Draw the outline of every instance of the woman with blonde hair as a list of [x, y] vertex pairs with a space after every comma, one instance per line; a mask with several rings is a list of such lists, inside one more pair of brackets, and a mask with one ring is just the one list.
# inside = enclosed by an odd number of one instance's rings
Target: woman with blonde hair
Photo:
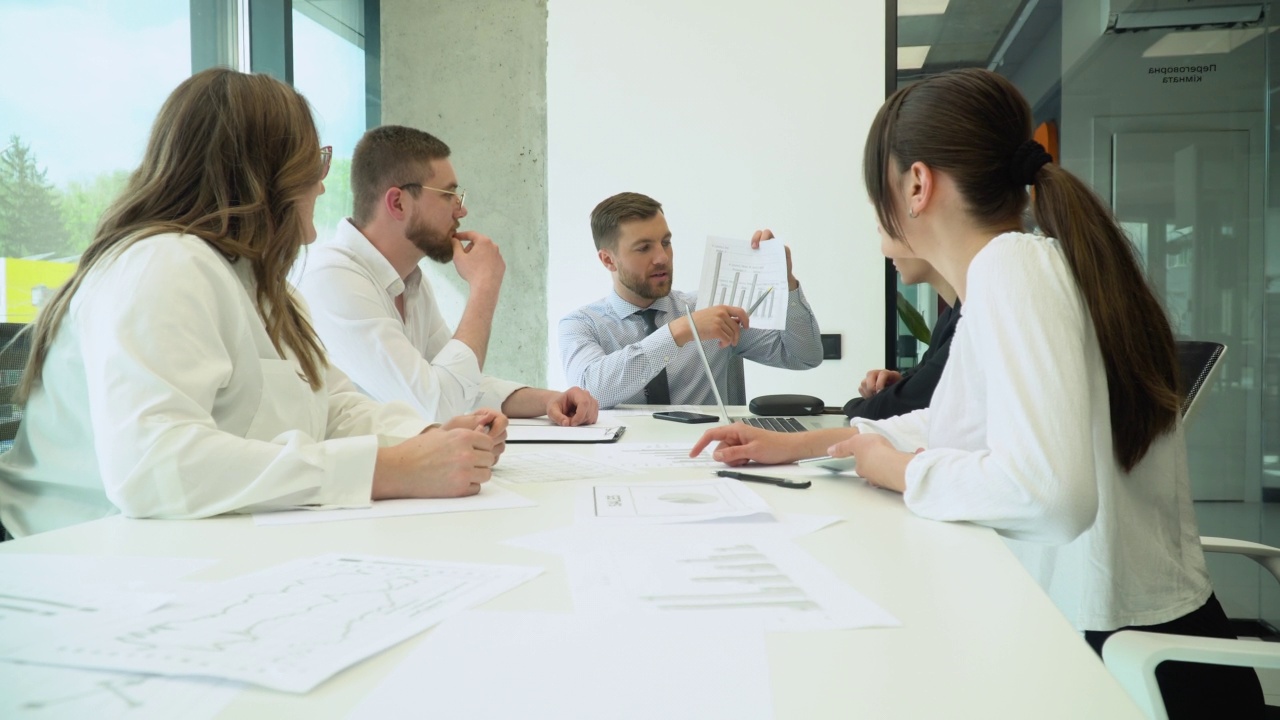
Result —
[[22, 536], [114, 514], [158, 518], [199, 518], [223, 513], [304, 506], [362, 506], [378, 498], [456, 496], [476, 493], [505, 442], [505, 417], [489, 412], [458, 419], [443, 428], [431, 428], [406, 405], [381, 405], [364, 397], [326, 361], [325, 352], [285, 277], [303, 245], [316, 239], [312, 216], [331, 154], [320, 145], [308, 103], [293, 88], [269, 77], [213, 68], [190, 77], [169, 96], [155, 122], [142, 162], [105, 216], [71, 279], [56, 293], [31, 327], [31, 353], [19, 394], [25, 401], [25, 415], [12, 449], [0, 458], [0, 519], [12, 534]]
[[[859, 474], [875, 486], [903, 493], [906, 507], [927, 519], [971, 522], [993, 528], [1072, 624], [1098, 652], [1111, 633], [1127, 629], [1230, 638], [1231, 627], [1211, 588], [1192, 507], [1180, 406], [1177, 352], [1169, 320], [1144, 275], [1132, 246], [1108, 209], [1084, 183], [1056, 164], [1033, 138], [1029, 104], [1006, 78], [981, 69], [944, 72], [897, 91], [883, 104], [869, 132], [864, 155], [864, 181], [879, 218], [886, 255], [905, 247], [939, 271], [964, 304], [948, 363], [928, 407], [907, 415], [788, 438], [734, 425], [708, 432], [693, 450], [720, 440], [714, 456], [726, 462], [785, 462], [812, 455], [855, 456]], [[1252, 669], [1168, 662], [1156, 669], [1170, 717], [1259, 717], [1262, 693]], [[1029, 203], [1045, 236], [1025, 233], [1022, 218]]]

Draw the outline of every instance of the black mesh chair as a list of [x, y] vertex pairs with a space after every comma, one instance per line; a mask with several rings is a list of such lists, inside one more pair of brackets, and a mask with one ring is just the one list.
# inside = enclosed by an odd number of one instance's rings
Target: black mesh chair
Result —
[[[29, 350], [29, 335], [21, 332], [27, 325], [16, 323], [0, 323], [0, 452], [7, 451], [12, 445], [23, 415], [22, 407], [13, 402], [13, 398], [27, 361]], [[9, 533], [0, 524], [0, 541], [9, 539]]]

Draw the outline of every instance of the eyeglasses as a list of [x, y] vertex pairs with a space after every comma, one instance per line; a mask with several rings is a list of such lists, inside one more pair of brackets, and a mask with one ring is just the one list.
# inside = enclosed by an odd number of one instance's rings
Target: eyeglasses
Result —
[[465, 203], [466, 191], [461, 189], [454, 191], [429, 186], [419, 183], [408, 183], [397, 187], [402, 190], [412, 187], [417, 187], [422, 189], [434, 191], [445, 195], [454, 196], [459, 207], [464, 207]]
[[324, 146], [320, 148], [320, 158], [322, 174], [321, 175], [321, 180], [328, 176], [333, 154], [333, 150], [332, 146]]

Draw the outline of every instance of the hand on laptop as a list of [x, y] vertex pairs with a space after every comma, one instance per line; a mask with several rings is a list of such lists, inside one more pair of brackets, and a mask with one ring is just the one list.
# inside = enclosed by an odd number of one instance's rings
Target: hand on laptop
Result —
[[681, 317], [671, 322], [669, 326], [676, 344], [681, 347], [694, 338], [689, 324], [691, 319], [696, 325], [699, 337], [704, 341], [717, 340], [721, 348], [737, 344], [742, 330], [749, 327], [748, 313], [743, 308], [725, 305], [717, 305], [693, 312], [692, 315]]
[[752, 461], [763, 464], [779, 464], [792, 462], [807, 457], [802, 448], [801, 433], [780, 433], [753, 427], [740, 423], [713, 428], [705, 432], [690, 451], [690, 457], [696, 457], [713, 441], [719, 442], [712, 454], [713, 459], [732, 466], [743, 465]]

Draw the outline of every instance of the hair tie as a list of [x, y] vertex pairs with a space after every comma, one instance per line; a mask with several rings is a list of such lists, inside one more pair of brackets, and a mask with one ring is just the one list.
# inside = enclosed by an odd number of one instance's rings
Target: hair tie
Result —
[[1011, 179], [1019, 188], [1034, 184], [1036, 175], [1042, 166], [1052, 161], [1052, 157], [1041, 144], [1034, 140], [1028, 140], [1020, 145], [1015, 151], [1011, 160], [1009, 170]]

